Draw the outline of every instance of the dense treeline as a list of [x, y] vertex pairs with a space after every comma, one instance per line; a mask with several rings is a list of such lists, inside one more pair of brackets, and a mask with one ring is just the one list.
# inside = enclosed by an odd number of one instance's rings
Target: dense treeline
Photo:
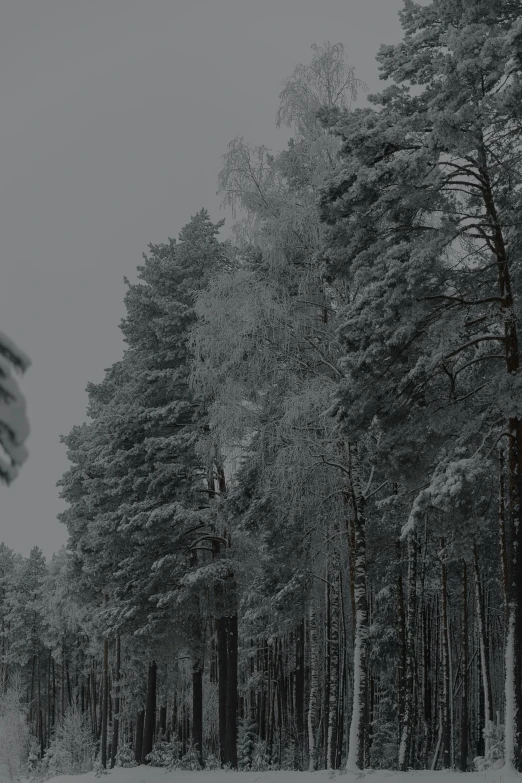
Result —
[[1, 549], [2, 684], [19, 675], [38, 756], [43, 759], [71, 708], [85, 718], [101, 765], [141, 763], [296, 769], [458, 768], [462, 771], [506, 763], [522, 771], [522, 424], [519, 353], [522, 90], [522, 7], [517, 0], [435, 0], [425, 7], [406, 0], [402, 14], [403, 41], [378, 52], [381, 75], [392, 82], [363, 109], [351, 105], [362, 89], [341, 44], [314, 46], [312, 58], [285, 80], [276, 121], [293, 132], [286, 149], [276, 154], [237, 138], [227, 147], [218, 189], [238, 220], [225, 243], [204, 209], [165, 245], [152, 245], [126, 295], [125, 354], [89, 392], [89, 420], [64, 437], [71, 466], [60, 483], [69, 545], [47, 565], [36, 549], [27, 560]]

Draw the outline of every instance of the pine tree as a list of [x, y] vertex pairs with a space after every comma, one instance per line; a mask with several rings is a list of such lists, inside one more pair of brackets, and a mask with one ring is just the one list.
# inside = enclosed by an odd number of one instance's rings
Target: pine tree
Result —
[[[405, 36], [399, 45], [382, 47], [378, 57], [383, 77], [397, 82], [372, 99], [380, 110], [366, 109], [347, 114], [326, 111], [322, 117], [342, 139], [341, 166], [321, 201], [323, 218], [330, 226], [330, 274], [349, 281], [351, 293], [341, 330], [346, 378], [339, 391], [347, 428], [367, 429], [376, 416], [384, 430], [383, 453], [393, 454], [388, 475], [408, 487], [408, 455], [415, 454], [417, 468], [437, 465], [428, 489], [423, 491], [414, 505], [411, 525], [427, 502], [450, 506], [453, 481], [468, 486], [490, 470], [490, 450], [501, 437], [507, 437], [509, 454], [511, 542], [510, 622], [507, 640], [506, 691], [506, 759], [522, 770], [522, 754], [517, 736], [522, 736], [522, 679], [519, 669], [522, 622], [520, 604], [522, 569], [518, 558], [520, 526], [521, 429], [517, 399], [519, 392], [517, 222], [521, 173], [518, 146], [520, 93], [519, 18], [514, 5], [505, 2], [451, 3], [439, 0], [422, 7], [408, 0], [400, 16]], [[420, 415], [423, 422], [423, 448], [413, 447]]]
[[[150, 639], [162, 638], [176, 626], [178, 640], [197, 646], [193, 631], [201, 621], [195, 592], [182, 581], [193, 568], [191, 552], [206, 526], [203, 498], [204, 472], [196, 446], [202, 429], [202, 413], [189, 388], [190, 350], [187, 343], [188, 329], [195, 319], [193, 304], [196, 292], [207, 283], [211, 275], [228, 264], [227, 254], [216, 238], [221, 224], [213, 225], [204, 209], [180, 232], [179, 241], [150, 247], [150, 254], [139, 269], [140, 283], [129, 285], [125, 301], [128, 314], [121, 326], [128, 347], [122, 360], [108, 370], [102, 384], [88, 386], [90, 423], [74, 428], [65, 439], [72, 467], [61, 481], [62, 495], [72, 506], [61, 516], [70, 533], [70, 540], [90, 587], [92, 601], [102, 626], [111, 637], [119, 632], [148, 634]], [[144, 752], [150, 752], [150, 730], [144, 742]], [[110, 596], [106, 607], [102, 601], [102, 593]]]

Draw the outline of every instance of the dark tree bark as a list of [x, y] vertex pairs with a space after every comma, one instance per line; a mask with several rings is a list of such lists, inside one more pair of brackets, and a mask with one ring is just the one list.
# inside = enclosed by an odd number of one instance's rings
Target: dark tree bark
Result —
[[[482, 685], [482, 690], [483, 728], [487, 728], [493, 717], [491, 676], [490, 672], [488, 643], [485, 619], [485, 608], [479, 568], [478, 553], [476, 544], [473, 549], [473, 565], [475, 592], [475, 597], [479, 644], [480, 666]], [[484, 753], [488, 748], [484, 747]]]
[[217, 648], [218, 666], [218, 721], [220, 760], [223, 765], [228, 763], [227, 752], [227, 694], [228, 690], [227, 685], [227, 636], [226, 617], [222, 616], [216, 619]]
[[[508, 564], [509, 578], [509, 591], [507, 605], [505, 700], [506, 704], [505, 737], [505, 761], [507, 765], [513, 765], [518, 772], [522, 771], [522, 557], [522, 422], [519, 417], [510, 417], [507, 423], [508, 445], [508, 472], [510, 536], [511, 550]], [[510, 259], [505, 240], [501, 221], [495, 200], [494, 181], [489, 168], [487, 146], [480, 131], [477, 146], [477, 166], [482, 182], [481, 193], [490, 230], [490, 243], [497, 267], [500, 314], [504, 332], [504, 351], [506, 371], [509, 376], [518, 375], [520, 368], [517, 319], [514, 314], [514, 298], [511, 280]]]
[[108, 639], [105, 637], [103, 649], [103, 668], [102, 701], [101, 744], [101, 762], [104, 769], [107, 765], [107, 742], [108, 720], [109, 685], [108, 654]]
[[65, 715], [65, 681], [66, 657], [65, 636], [62, 636], [62, 655], [61, 678], [61, 716]]
[[227, 618], [227, 654], [226, 709], [226, 746], [227, 750], [226, 754], [228, 762], [233, 769], [237, 768], [238, 761], [237, 756], [237, 694], [238, 672], [238, 632], [237, 613]]
[[298, 627], [296, 637], [296, 659], [295, 682], [295, 711], [296, 727], [298, 743], [298, 754], [300, 758], [304, 750], [305, 738], [305, 721], [304, 708], [305, 686], [305, 665], [304, 650], [305, 638], [304, 621], [302, 621]]
[[338, 524], [335, 520], [331, 528], [333, 535], [333, 540], [329, 557], [328, 614], [328, 635], [327, 648], [328, 654], [327, 685], [325, 703], [327, 718], [326, 766], [330, 770], [337, 769], [337, 735], [339, 712], [339, 699], [340, 695], [339, 682], [340, 669], [339, 661], [340, 621], [341, 608], [340, 557], [340, 532]]
[[192, 680], [192, 744], [198, 755], [201, 766], [203, 766], [203, 666], [199, 656], [193, 661]]
[[408, 536], [408, 598], [406, 640], [406, 667], [404, 705], [401, 740], [399, 752], [399, 767], [403, 772], [409, 768], [412, 752], [412, 745], [414, 714], [414, 688], [415, 666], [415, 651], [414, 647], [415, 635], [416, 599], [417, 575], [417, 549], [415, 532], [411, 531]]
[[148, 675], [146, 705], [144, 727], [143, 734], [142, 763], [146, 763], [146, 756], [151, 753], [153, 748], [156, 710], [156, 697], [157, 665], [153, 660], [149, 666]]
[[166, 735], [167, 729], [167, 719], [166, 721], [167, 712], [166, 705], [161, 705], [159, 712], [159, 734], [163, 739]]
[[505, 484], [504, 473], [504, 455], [502, 449], [499, 452], [499, 533], [500, 555], [502, 570], [502, 581], [504, 605], [504, 610], [506, 629], [509, 617], [508, 613], [509, 580], [508, 550], [507, 538], [506, 517]]
[[406, 620], [404, 600], [404, 593], [401, 557], [401, 540], [399, 536], [396, 543], [397, 551], [397, 621], [398, 649], [397, 699], [398, 707], [398, 723], [399, 737], [402, 731], [405, 707], [406, 679]]
[[462, 574], [462, 607], [461, 630], [461, 661], [462, 677], [461, 700], [461, 725], [460, 748], [460, 762], [459, 767], [462, 772], [467, 772], [468, 756], [468, 724], [469, 720], [468, 709], [468, 630], [468, 597], [467, 566], [464, 560]]
[[120, 678], [121, 656], [121, 644], [120, 635], [118, 634], [116, 638], [116, 655], [114, 679], [114, 703], [113, 726], [111, 749], [111, 768], [114, 768], [116, 756], [118, 751], [119, 733], [120, 694]]
[[135, 754], [135, 760], [138, 764], [142, 764], [143, 746], [144, 723], [145, 715], [145, 710], [141, 709], [137, 714], [136, 725], [135, 746], [134, 745]]
[[[441, 624], [441, 641], [442, 673], [442, 764], [444, 769], [450, 769], [452, 764], [451, 753], [451, 734], [452, 730], [450, 712], [451, 685], [450, 676], [450, 653], [448, 629], [448, 610], [447, 587], [447, 570], [443, 551], [441, 562], [442, 611]], [[441, 539], [441, 549], [444, 550], [445, 545], [444, 539]]]

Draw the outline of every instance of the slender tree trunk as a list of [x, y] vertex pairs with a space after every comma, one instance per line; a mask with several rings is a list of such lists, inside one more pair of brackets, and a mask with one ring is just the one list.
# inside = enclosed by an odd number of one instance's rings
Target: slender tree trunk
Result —
[[146, 705], [143, 736], [142, 759], [142, 763], [147, 763], [146, 758], [153, 750], [156, 709], [156, 697], [157, 667], [156, 662], [152, 661], [149, 666], [148, 674], [147, 691]]
[[[492, 693], [487, 640], [486, 635], [484, 602], [483, 599], [479, 568], [478, 553], [476, 545], [474, 545], [473, 552], [473, 563], [475, 594], [477, 625], [479, 646], [483, 701], [484, 707], [484, 729], [488, 729], [493, 718], [492, 705]], [[485, 755], [489, 750], [489, 742], [486, 738], [485, 743]]]
[[296, 659], [295, 682], [295, 711], [299, 758], [301, 758], [304, 748], [305, 739], [304, 734], [305, 730], [304, 709], [305, 681], [305, 660], [304, 656], [305, 640], [305, 625], [303, 620], [298, 627], [296, 635]]
[[158, 733], [163, 740], [166, 736], [167, 730], [167, 709], [165, 704], [160, 706], [159, 715], [159, 728]]
[[37, 645], [38, 649], [37, 656], [37, 716], [38, 740], [41, 759], [43, 757], [45, 748], [44, 749], [43, 717], [41, 693], [41, 673], [40, 650], [39, 642], [37, 639]]
[[510, 580], [508, 599], [505, 653], [505, 761], [508, 768], [515, 768], [518, 772], [522, 772], [522, 554], [522, 422], [518, 419], [511, 419], [509, 423], [510, 436], [509, 443], [509, 463], [510, 557], [508, 567]]
[[65, 682], [66, 658], [65, 635], [62, 638], [62, 655], [61, 678], [61, 717], [63, 717], [65, 713]]
[[468, 724], [469, 720], [468, 707], [468, 602], [467, 595], [468, 591], [467, 576], [467, 566], [464, 560], [462, 575], [462, 607], [461, 630], [461, 657], [462, 679], [461, 706], [461, 725], [460, 748], [460, 762], [459, 767], [461, 772], [467, 772], [468, 756]]
[[363, 768], [364, 762], [365, 713], [366, 693], [367, 642], [368, 632], [368, 611], [366, 591], [366, 524], [364, 504], [361, 488], [360, 467], [358, 445], [349, 446], [351, 470], [351, 488], [353, 503], [355, 534], [355, 570], [354, 579], [356, 615], [355, 620], [354, 671], [353, 701], [347, 766], [348, 770], [359, 770]]
[[339, 635], [340, 605], [340, 539], [338, 523], [334, 520], [332, 527], [332, 541], [329, 572], [330, 594], [329, 606], [330, 610], [329, 638], [327, 641], [329, 653], [329, 684], [327, 750], [327, 769], [331, 770], [337, 768], [337, 724], [339, 713]]
[[194, 749], [198, 755], [200, 765], [203, 766], [203, 665], [199, 655], [194, 659], [192, 673], [192, 744]]
[[[238, 762], [237, 751], [237, 696], [238, 674], [238, 623], [237, 614], [234, 614], [227, 618], [227, 669], [226, 732], [227, 759], [232, 769], [237, 769]], [[231, 589], [235, 592], [235, 584]]]
[[502, 582], [504, 607], [505, 623], [507, 629], [508, 621], [509, 572], [506, 521], [505, 485], [504, 474], [504, 455], [502, 449], [499, 452], [499, 533], [500, 555], [502, 571]]
[[116, 657], [114, 683], [114, 704], [113, 727], [111, 749], [111, 768], [114, 768], [116, 756], [118, 751], [120, 717], [119, 718], [120, 708], [120, 678], [121, 656], [121, 642], [120, 635], [117, 633], [116, 640]]
[[417, 580], [417, 546], [415, 532], [411, 531], [408, 535], [408, 600], [406, 642], [406, 671], [405, 684], [404, 713], [402, 725], [401, 741], [399, 751], [399, 769], [404, 771], [408, 768], [412, 751], [413, 715], [414, 698], [415, 652], [414, 645], [415, 637], [416, 596]]
[[427, 770], [428, 766], [428, 759], [432, 744], [432, 739], [431, 734], [434, 723], [432, 714], [433, 704], [432, 693], [433, 695], [432, 684], [430, 677], [432, 664], [432, 652], [431, 648], [432, 636], [430, 624], [431, 616], [430, 611], [428, 606], [424, 606], [422, 612], [423, 654], [423, 697], [425, 738], [424, 747], [424, 765]]
[[318, 690], [319, 684], [318, 659], [318, 644], [314, 596], [310, 596], [309, 603], [309, 623], [310, 669], [310, 682], [308, 712], [308, 742], [309, 764], [309, 771], [313, 772], [315, 768], [316, 756], [316, 743], [315, 734], [317, 723]]
[[96, 741], [98, 739], [97, 724], [97, 714], [96, 681], [96, 663], [93, 658], [91, 669], [91, 676], [92, 698], [91, 705], [92, 703], [92, 724], [93, 736]]
[[407, 647], [406, 634], [406, 619], [404, 601], [404, 594], [401, 557], [401, 540], [398, 536], [396, 545], [397, 551], [397, 623], [398, 645], [397, 688], [398, 722], [398, 730], [399, 738], [402, 738], [403, 725], [406, 699], [406, 651]]
[[[218, 666], [218, 714], [220, 759], [222, 764], [229, 764], [233, 769], [237, 768], [237, 747], [238, 669], [238, 627], [236, 585], [233, 573], [229, 571], [225, 585], [218, 582], [215, 588], [215, 599], [217, 614], [216, 623]], [[227, 489], [225, 473], [219, 451], [216, 447], [214, 457], [219, 495], [225, 497]], [[212, 559], [220, 556], [222, 542], [217, 536], [212, 543]], [[207, 482], [211, 496], [215, 496], [215, 487], [214, 472], [212, 468], [208, 473]], [[223, 536], [230, 546], [230, 537], [224, 532]]]
[[[320, 707], [321, 719], [321, 743], [324, 756], [323, 768], [329, 769], [330, 765], [328, 757], [328, 734], [329, 712], [330, 672], [330, 645], [329, 645], [331, 621], [330, 592], [330, 565], [328, 555], [326, 561], [324, 589], [325, 608], [324, 611], [324, 629], [325, 633], [323, 658], [324, 664], [322, 675], [323, 691], [323, 699]], [[318, 769], [320, 765], [318, 760]]]
[[47, 748], [49, 746], [51, 739], [51, 728], [52, 682], [52, 652], [50, 649], [47, 668], [47, 685], [46, 689], [47, 693], [47, 718], [46, 722], [47, 726], [47, 731], [45, 743]]
[[[441, 567], [442, 604], [441, 631], [442, 685], [442, 750], [443, 756], [442, 760], [443, 768], [447, 769], [451, 768], [451, 733], [452, 733], [450, 704], [452, 683], [450, 677], [450, 655], [448, 625], [447, 580], [447, 571], [444, 559], [444, 552], [442, 552]], [[441, 539], [441, 549], [444, 550], [445, 546], [444, 539]]]
[[228, 764], [227, 751], [227, 743], [226, 739], [227, 735], [227, 691], [227, 620], [226, 616], [219, 616], [215, 621], [217, 640], [218, 676], [218, 727], [219, 737], [220, 759], [222, 765]]
[[52, 662], [52, 702], [51, 721], [51, 725], [54, 730], [56, 718], [56, 677], [55, 662], [53, 657]]
[[142, 762], [143, 752], [143, 740], [144, 730], [145, 710], [141, 709], [137, 714], [136, 723], [136, 729], [135, 744], [134, 748], [135, 752], [135, 761], [139, 764], [144, 763]]
[[109, 683], [108, 656], [108, 639], [105, 637], [103, 648], [103, 674], [102, 707], [101, 740], [101, 762], [104, 769], [107, 765], [107, 742], [108, 720]]

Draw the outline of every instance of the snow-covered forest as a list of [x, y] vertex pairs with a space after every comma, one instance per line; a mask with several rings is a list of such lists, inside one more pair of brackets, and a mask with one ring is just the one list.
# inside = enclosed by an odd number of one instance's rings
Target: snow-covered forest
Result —
[[[217, 188], [236, 221], [227, 240], [204, 208], [174, 238], [148, 247], [136, 283], [127, 281], [124, 356], [88, 387], [88, 420], [63, 436], [70, 467], [57, 483], [69, 507], [61, 516], [69, 541], [48, 563], [36, 547], [27, 559], [0, 546], [0, 765], [10, 777], [42, 778], [139, 764], [183, 770], [461, 770], [522, 770], [522, 377], [519, 337], [522, 287], [522, 7], [520, 0], [437, 0], [421, 5], [404, 0], [401, 43], [382, 46], [377, 56], [384, 88], [369, 96], [342, 44], [322, 43], [283, 82], [276, 122], [292, 132], [287, 148], [277, 152], [235, 137], [224, 152]], [[0, 476], [10, 481], [23, 459], [27, 424], [9, 361], [23, 369], [28, 362], [5, 337], [0, 374], [2, 433], [13, 466], [0, 464]]]

